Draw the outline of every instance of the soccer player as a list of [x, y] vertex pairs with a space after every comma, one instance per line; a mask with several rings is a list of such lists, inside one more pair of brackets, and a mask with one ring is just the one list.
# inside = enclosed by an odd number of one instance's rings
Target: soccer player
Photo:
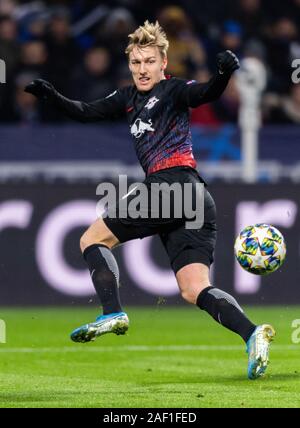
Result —
[[[106, 97], [89, 103], [71, 100], [58, 93], [51, 83], [37, 78], [24, 89], [46, 102], [50, 102], [71, 118], [83, 122], [90, 122], [127, 117], [137, 156], [146, 174], [144, 184], [150, 189], [150, 183], [182, 184], [191, 183], [194, 189], [197, 183], [205, 183], [196, 170], [196, 162], [193, 156], [188, 110], [218, 99], [224, 91], [233, 72], [239, 68], [239, 60], [230, 50], [217, 55], [215, 74], [207, 83], [203, 84], [166, 75], [168, 42], [166, 35], [158, 22], [154, 24], [147, 21], [130, 35], [126, 52], [134, 84], [117, 90]], [[266, 324], [257, 326], [251, 322], [233, 297], [210, 283], [209, 269], [212, 262], [216, 239], [216, 207], [213, 199], [205, 186], [204, 195], [204, 223], [201, 229], [189, 229], [185, 227], [185, 218], [152, 218], [150, 206], [148, 218], [125, 218], [109, 216], [97, 219], [81, 237], [80, 246], [104, 312], [95, 321], [82, 326], [72, 332], [71, 339], [76, 342], [88, 342], [106, 333], [124, 334], [128, 328], [129, 322], [127, 314], [123, 312], [119, 296], [119, 269], [111, 249], [120, 244], [130, 240], [158, 234], [168, 254], [183, 299], [207, 312], [221, 325], [240, 335], [247, 345], [248, 359], [248, 378], [253, 379], [258, 378], [265, 372], [268, 363], [269, 345], [275, 334], [273, 327]], [[193, 198], [198, 197], [194, 190]]]

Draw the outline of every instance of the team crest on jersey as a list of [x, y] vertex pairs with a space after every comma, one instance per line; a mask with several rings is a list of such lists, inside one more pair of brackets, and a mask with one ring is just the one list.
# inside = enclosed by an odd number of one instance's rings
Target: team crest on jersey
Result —
[[156, 96], [154, 96], [150, 98], [145, 106], [145, 108], [147, 108], [149, 110], [153, 108], [154, 106], [159, 100]]
[[153, 129], [152, 126], [152, 121], [153, 120], [149, 119], [147, 124], [147, 122], [144, 122], [139, 118], [138, 117], [130, 128], [131, 133], [134, 137], [139, 138], [147, 131], [155, 131], [154, 127]]

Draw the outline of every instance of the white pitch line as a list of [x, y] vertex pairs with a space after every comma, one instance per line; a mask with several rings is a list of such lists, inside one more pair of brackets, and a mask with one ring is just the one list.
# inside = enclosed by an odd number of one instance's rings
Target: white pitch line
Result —
[[[244, 351], [245, 347], [237, 345], [230, 346], [198, 345], [178, 345], [156, 346], [139, 345], [135, 346], [104, 346], [102, 347], [91, 344], [79, 344], [78, 346], [60, 347], [13, 347], [7, 348], [4, 344], [0, 346], [0, 353], [50, 353], [87, 352], [131, 352], [168, 352], [173, 351], [177, 352], [194, 351]], [[289, 351], [296, 350], [300, 351], [300, 344], [298, 345], [272, 345], [272, 351]]]

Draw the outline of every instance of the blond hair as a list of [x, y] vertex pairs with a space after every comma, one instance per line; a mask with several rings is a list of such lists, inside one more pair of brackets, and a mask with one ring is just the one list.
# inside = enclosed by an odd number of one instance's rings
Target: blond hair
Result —
[[139, 26], [133, 33], [129, 34], [129, 43], [125, 51], [125, 53], [129, 56], [130, 53], [135, 46], [142, 48], [150, 46], [157, 46], [162, 57], [166, 57], [169, 44], [166, 34], [157, 20], [155, 24], [151, 23], [146, 19], [143, 26]]

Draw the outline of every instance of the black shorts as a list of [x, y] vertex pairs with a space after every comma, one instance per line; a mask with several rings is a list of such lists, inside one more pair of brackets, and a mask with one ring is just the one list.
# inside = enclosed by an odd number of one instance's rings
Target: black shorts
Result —
[[[141, 239], [158, 233], [169, 257], [172, 268], [176, 275], [178, 270], [187, 265], [193, 263], [202, 263], [208, 266], [213, 262], [213, 256], [216, 240], [217, 231], [216, 222], [216, 209], [214, 201], [212, 197], [205, 187], [204, 190], [204, 225], [199, 229], [186, 229], [186, 217], [175, 218], [174, 213], [171, 209], [169, 218], [154, 218], [150, 216], [151, 208], [150, 198], [149, 201], [149, 214], [148, 218], [134, 218], [117, 216], [117, 218], [112, 218], [108, 216], [103, 218], [104, 222], [121, 243], [138, 238]], [[194, 183], [205, 183], [194, 168], [180, 166], [158, 171], [149, 175], [143, 182], [149, 189], [150, 183], [167, 183], [170, 185], [173, 183], [191, 183], [194, 190]], [[193, 198], [197, 198], [197, 193], [193, 191]], [[127, 196], [129, 202], [133, 195]]]

